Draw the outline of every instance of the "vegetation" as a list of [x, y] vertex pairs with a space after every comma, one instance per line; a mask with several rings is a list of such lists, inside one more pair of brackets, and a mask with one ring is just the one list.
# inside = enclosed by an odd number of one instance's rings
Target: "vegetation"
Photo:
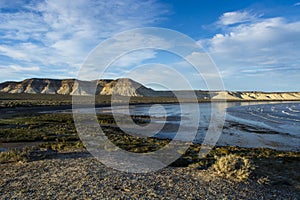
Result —
[[18, 162], [24, 162], [28, 161], [28, 160], [30, 156], [29, 156], [31, 149], [31, 148], [26, 147], [28, 148], [18, 149], [11, 150], [7, 152], [0, 152], [0, 163]]
[[[0, 92], [0, 108], [28, 107], [39, 106], [63, 106], [72, 104], [72, 95], [48, 94], [29, 94], [25, 93], [17, 94], [4, 93]], [[130, 103], [134, 104], [145, 103], [174, 103], [178, 102], [176, 98], [172, 97], [130, 97]], [[95, 105], [111, 105], [111, 95], [95, 95]], [[120, 101], [127, 102], [127, 97], [120, 97]], [[86, 99], [86, 96], [82, 96], [78, 98]]]
[[39, 94], [28, 94], [24, 93], [22, 94], [18, 94], [0, 93], [0, 108], [3, 107], [7, 108], [20, 107], [24, 107], [41, 106], [70, 105], [72, 101], [72, 96], [68, 95], [59, 95]]
[[49, 142], [43, 143], [39, 145], [39, 148], [44, 149], [48, 149], [58, 151], [62, 151], [79, 150], [83, 150], [84, 148], [84, 146], [82, 142], [81, 141], [73, 142], [59, 141], [55, 141], [57, 142]]
[[[189, 167], [202, 170], [213, 170], [224, 177], [239, 181], [245, 180], [250, 175], [262, 184], [266, 184], [291, 185], [300, 189], [300, 152], [290, 152], [259, 148], [244, 148], [231, 146], [219, 147], [215, 147], [205, 156], [199, 157], [200, 150], [207, 147], [195, 144], [190, 144], [178, 143], [178, 145], [191, 145], [186, 152], [177, 152], [184, 155], [170, 165], [177, 167]], [[36, 158], [44, 158], [49, 150], [58, 153], [62, 151], [72, 151], [83, 150], [84, 147], [77, 134], [71, 113], [43, 113], [31, 112], [31, 108], [21, 112], [11, 109], [8, 111], [15, 111], [15, 114], [5, 116], [0, 118], [0, 143], [37, 141], [42, 142], [36, 149], [17, 149], [0, 153], [0, 163], [15, 162], [24, 162], [33, 160]], [[146, 138], [139, 135], [133, 135], [125, 133], [115, 125], [115, 121], [110, 114], [98, 115], [98, 121], [108, 138], [116, 145], [124, 150], [136, 153], [151, 152], [155, 151], [167, 145], [171, 141], [166, 139], [151, 138]], [[71, 96], [60, 95], [51, 97], [48, 95], [37, 95], [21, 94], [22, 98], [18, 95], [12, 94], [0, 95], [0, 104], [11, 101], [12, 105], [16, 103], [13, 107], [23, 106], [28, 101], [32, 105], [44, 103], [54, 105], [67, 104], [71, 103]], [[132, 116], [132, 120], [141, 125], [149, 123], [149, 116]], [[110, 103], [108, 97], [103, 98], [99, 96], [97, 101], [100, 103]], [[143, 101], [147, 98], [136, 97], [131, 99], [131, 102], [139, 103]], [[167, 102], [172, 100], [165, 98], [163, 101]], [[155, 101], [148, 97], [149, 102]], [[0, 116], [4, 116], [2, 110]], [[35, 101], [33, 97], [40, 100]], [[255, 165], [255, 170], [252, 169]]]
[[[238, 173], [228, 174], [229, 178], [233, 180], [240, 181], [249, 176], [250, 174], [253, 179], [256, 179], [258, 183], [262, 184], [283, 185], [287, 185], [292, 186], [300, 190], [300, 174], [299, 170], [300, 164], [300, 152], [283, 151], [279, 151], [271, 149], [263, 148], [247, 148], [232, 146], [226, 146], [222, 147], [216, 147], [211, 150], [208, 154], [203, 157], [194, 160], [189, 165], [189, 167], [202, 170], [207, 169], [219, 172], [219, 174], [222, 174], [223, 166], [227, 169], [232, 169], [233, 165], [236, 171], [240, 170], [241, 175], [238, 177]], [[240, 160], [247, 161], [239, 167], [229, 162], [231, 159], [235, 162]], [[255, 166], [255, 170], [253, 170], [252, 166]], [[191, 148], [195, 150], [195, 146]], [[191, 156], [188, 158], [195, 157], [190, 155]]]
[[220, 176], [223, 177], [234, 180], [235, 181], [243, 181], [249, 178], [250, 175], [255, 168], [255, 167], [249, 159], [233, 154], [228, 155], [224, 156], [218, 158], [213, 166], [214, 171]]
[[79, 139], [76, 133], [76, 131], [71, 114], [37, 114], [39, 115], [32, 116], [18, 117], [10, 119], [0, 119], [0, 142], [15, 142], [50, 141], [55, 141], [58, 139], [66, 141], [76, 141]]

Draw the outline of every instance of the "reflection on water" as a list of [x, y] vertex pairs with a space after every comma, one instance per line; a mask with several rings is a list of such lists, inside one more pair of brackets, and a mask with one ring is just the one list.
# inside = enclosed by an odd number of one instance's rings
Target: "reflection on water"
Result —
[[[197, 104], [200, 112], [195, 112], [195, 104], [168, 104], [162, 105], [153, 109], [152, 105], [133, 105], [129, 106], [129, 113], [132, 115], [149, 115], [154, 117], [156, 123], [166, 123], [165, 128], [159, 131], [155, 136], [157, 137], [173, 139], [177, 135], [176, 128], [170, 128], [170, 124], [188, 127], [195, 119], [195, 115], [200, 115], [197, 134], [193, 142], [202, 143], [205, 136], [209, 125], [212, 126], [220, 126], [211, 120], [211, 112], [217, 113], [226, 110], [226, 119], [221, 137], [219, 139], [218, 144], [223, 145], [233, 145], [249, 147], [267, 147], [285, 150], [299, 150], [300, 144], [300, 107], [298, 102], [287, 102], [283, 103], [277, 102], [218, 102], [214, 103], [203, 103]], [[118, 106], [114, 108], [118, 114], [127, 114], [127, 106]], [[111, 113], [111, 108], [96, 108], [97, 114], [106, 113]], [[186, 133], [175, 139], [187, 141], [189, 130], [187, 127]], [[160, 118], [166, 115], [168, 117], [166, 121], [161, 121]]]
[[[148, 131], [146, 126], [137, 129], [129, 124], [127, 128], [131, 133], [136, 133], [163, 138], [167, 138], [202, 143], [207, 133], [208, 127], [220, 126], [220, 124], [211, 120], [211, 113], [221, 113], [226, 109], [226, 118], [220, 138], [218, 138], [218, 145], [232, 145], [246, 147], [264, 147], [285, 150], [291, 150], [300, 151], [300, 102], [286, 102], [282, 103], [278, 102], [218, 102], [214, 103], [186, 104], [162, 104], [153, 106], [148, 104], [136, 105], [129, 105], [129, 112], [127, 106], [114, 106], [114, 113], [118, 115], [143, 115], [152, 116], [151, 123], [164, 124], [163, 129], [155, 130], [156, 127], [163, 127], [161, 126], [148, 126]], [[112, 114], [111, 107], [103, 107], [94, 109], [84, 109], [79, 112], [92, 113], [96, 110], [97, 114]], [[194, 131], [195, 122], [197, 123], [196, 136], [190, 133]], [[63, 111], [50, 111], [55, 112], [71, 113], [73, 110], [65, 110]], [[180, 126], [182, 128], [181, 134], [177, 134]], [[2, 145], [0, 150], [7, 150]]]
[[239, 122], [242, 121], [246, 124], [257, 126], [257, 127], [262, 126], [274, 131], [281, 133], [285, 133], [291, 135], [295, 137], [300, 137], [300, 103], [286, 103], [284, 104], [267, 104], [246, 106], [234, 108], [229, 108], [227, 111], [231, 117], [230, 119], [234, 121], [235, 120]]

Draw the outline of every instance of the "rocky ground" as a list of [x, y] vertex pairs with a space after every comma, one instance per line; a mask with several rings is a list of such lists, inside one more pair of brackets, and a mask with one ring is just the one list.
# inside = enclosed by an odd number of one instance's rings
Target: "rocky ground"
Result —
[[[195, 145], [188, 150], [179, 161], [168, 167], [154, 173], [142, 174], [127, 173], [114, 170], [103, 165], [82, 148], [82, 144], [75, 138], [71, 115], [64, 114], [36, 114], [36, 112], [70, 108], [69, 106], [54, 102], [54, 107], [33, 107], [25, 101], [26, 107], [17, 107], [24, 104], [23, 100], [18, 102], [7, 100], [8, 104], [1, 108], [0, 117], [2, 121], [1, 136], [2, 142], [15, 142], [40, 141], [44, 142], [39, 146], [42, 150], [7, 152], [0, 153], [0, 199], [299, 199], [300, 193], [299, 186], [300, 178], [299, 174], [300, 160], [299, 152], [281, 152], [268, 149], [252, 149], [233, 147], [219, 147], [209, 153], [207, 157], [200, 160], [198, 156], [199, 146]], [[211, 167], [215, 160], [215, 156], [225, 156], [230, 154], [235, 154], [252, 160], [256, 166], [255, 175], [246, 181], [238, 182], [217, 176]], [[124, 134], [114, 126], [109, 116], [99, 116], [98, 121], [105, 130], [110, 140], [125, 150], [137, 153], [157, 150], [161, 145], [165, 145], [169, 141], [150, 138], [145, 139]], [[141, 124], [148, 118], [133, 118]], [[40, 105], [52, 105], [52, 101], [48, 101], [47, 97], [44, 104], [36, 103]], [[192, 167], [191, 163], [196, 163], [198, 167]], [[100, 103], [105, 103], [103, 99]]]
[[105, 166], [86, 152], [68, 152], [56, 154], [45, 159], [28, 162], [8, 163], [0, 165], [0, 193], [1, 199], [299, 199], [300, 192], [287, 185], [281, 184], [262, 184], [253, 179], [239, 183], [216, 176], [210, 169], [206, 170], [201, 170], [189, 167], [168, 167], [154, 173], [142, 174], [135, 174], [122, 172], [111, 169]]

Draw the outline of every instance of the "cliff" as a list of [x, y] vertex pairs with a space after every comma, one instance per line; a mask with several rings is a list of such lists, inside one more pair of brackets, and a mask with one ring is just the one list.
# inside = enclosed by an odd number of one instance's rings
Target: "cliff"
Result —
[[252, 91], [254, 92], [238, 92], [220, 91], [222, 92], [217, 92], [213, 93], [212, 98], [214, 100], [221, 100], [225, 98], [226, 100], [231, 101], [296, 101], [296, 100], [300, 101], [300, 92], [258, 92]]
[[[156, 91], [146, 87], [141, 84], [130, 79], [124, 78], [113, 80], [80, 81], [75, 79], [65, 79], [61, 80], [57, 79], [40, 79], [34, 78], [32, 79], [28, 79], [18, 82], [9, 81], [9, 82], [0, 83], [0, 92], [17, 94], [16, 93], [46, 94], [80, 95], [93, 95], [93, 93], [97, 95], [111, 95], [113, 94], [123, 96], [158, 97], [172, 97], [176, 94], [177, 97], [185, 98], [189, 99], [194, 93], [199, 99], [208, 100], [210, 99], [215, 100], [245, 101], [286, 101], [290, 100], [293, 101], [297, 100], [300, 101], [300, 92], [241, 92], [219, 91], [203, 91], [199, 90], [195, 91], [177, 91], [173, 92], [169, 91]], [[93, 86], [92, 88], [96, 87], [96, 91], [91, 91], [89, 86]]]
[[144, 87], [144, 86], [130, 79], [105, 80], [85, 81], [81, 81], [73, 79], [65, 79], [61, 80], [55, 79], [27, 79], [23, 81], [19, 82], [8, 82], [0, 83], [0, 92], [11, 93], [15, 94], [18, 93], [43, 94], [52, 94], [75, 95], [90, 95], [94, 93], [90, 89], [96, 87], [95, 95], [110, 95], [114, 94], [124, 96], [153, 96], [154, 92], [152, 89]]

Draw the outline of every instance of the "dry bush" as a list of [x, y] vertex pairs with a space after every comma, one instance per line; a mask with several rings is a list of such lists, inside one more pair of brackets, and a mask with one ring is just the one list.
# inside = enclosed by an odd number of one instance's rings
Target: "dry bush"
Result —
[[259, 179], [258, 177], [257, 183], [259, 183], [261, 185], [265, 185], [270, 184], [270, 180], [269, 177], [260, 177]]
[[243, 181], [247, 179], [255, 168], [255, 167], [251, 162], [249, 159], [233, 154], [232, 154], [217, 158], [217, 162], [213, 165], [213, 169], [219, 176], [227, 178], [236, 181]]
[[16, 150], [11, 150], [7, 152], [0, 152], [0, 163], [18, 162], [26, 162], [28, 160], [30, 152], [30, 148], [24, 148], [20, 150], [14, 149]]

